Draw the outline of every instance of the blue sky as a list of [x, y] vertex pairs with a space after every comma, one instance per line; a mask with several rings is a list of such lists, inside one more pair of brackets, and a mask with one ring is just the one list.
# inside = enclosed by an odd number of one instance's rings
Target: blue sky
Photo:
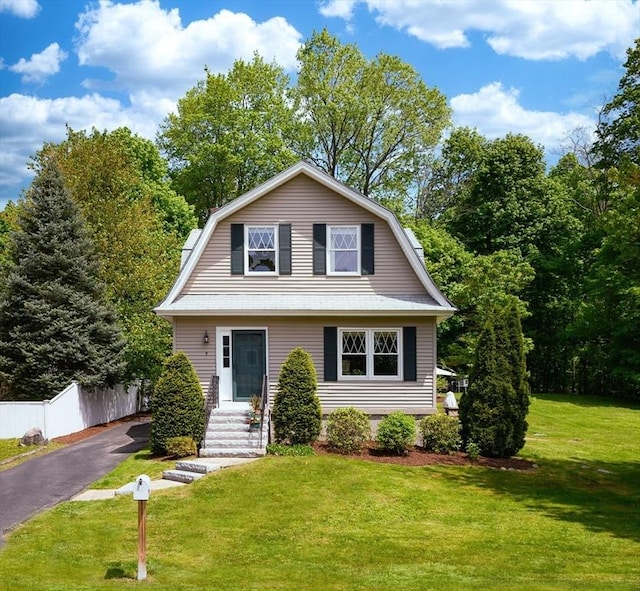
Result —
[[292, 77], [296, 73], [296, 50], [316, 30], [326, 28], [343, 42], [356, 44], [370, 58], [381, 52], [398, 55], [418, 71], [428, 86], [436, 87], [449, 99], [454, 124], [472, 126], [489, 139], [522, 132], [544, 147], [549, 162], [555, 162], [566, 134], [577, 127], [592, 133], [600, 106], [614, 94], [622, 74], [625, 51], [640, 34], [640, 6], [637, 0], [187, 0], [94, 1], [78, 0], [0, 0], [0, 207], [17, 198], [33, 177], [26, 167], [29, 158], [46, 142], [63, 141], [67, 124], [75, 130], [97, 128], [101, 130], [126, 126], [145, 138], [154, 139], [158, 126], [188, 89], [204, 78], [204, 65], [214, 72], [226, 72], [236, 59], [250, 59], [255, 51], [283, 66]]

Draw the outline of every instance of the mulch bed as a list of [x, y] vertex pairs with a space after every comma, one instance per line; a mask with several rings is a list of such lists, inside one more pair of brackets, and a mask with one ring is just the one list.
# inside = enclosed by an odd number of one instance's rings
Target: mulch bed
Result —
[[[417, 467], [434, 465], [481, 466], [497, 469], [525, 471], [533, 469], [537, 467], [535, 463], [517, 457], [504, 459], [479, 457], [476, 461], [469, 459], [465, 453], [460, 452], [450, 455], [430, 453], [419, 447], [414, 447], [401, 456], [388, 454], [378, 448], [374, 442], [370, 442], [365, 448], [361, 454], [338, 454], [330, 449], [326, 442], [317, 442], [312, 445], [317, 455], [327, 454], [375, 462]], [[54, 438], [53, 441], [64, 444], [72, 444], [97, 434], [118, 424], [130, 422], [149, 415], [138, 414], [107, 423], [94, 426], [81, 431], [64, 436]]]
[[[476, 460], [470, 460], [464, 452], [458, 452], [452, 455], [430, 453], [419, 447], [414, 447], [402, 455], [391, 455], [377, 448], [376, 444], [372, 442], [365, 447], [361, 454], [340, 455], [351, 458], [382, 463], [387, 463], [415, 467], [428, 466], [432, 465], [481, 466], [497, 469], [525, 471], [536, 468], [536, 463], [517, 457], [504, 459], [480, 457]], [[326, 443], [318, 442], [313, 445], [316, 454], [326, 454], [339, 455], [332, 451]]]
[[51, 439], [55, 442], [67, 445], [81, 441], [108, 429], [120, 424], [139, 420], [150, 415], [139, 413], [141, 414], [132, 415], [113, 421], [93, 426], [81, 431], [58, 437]]

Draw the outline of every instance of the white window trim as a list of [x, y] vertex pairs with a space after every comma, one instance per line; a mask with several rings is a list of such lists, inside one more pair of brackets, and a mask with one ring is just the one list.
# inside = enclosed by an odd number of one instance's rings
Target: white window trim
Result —
[[[341, 225], [327, 225], [326, 232], [327, 232], [326, 239], [326, 265], [327, 275], [340, 276], [361, 276], [361, 253], [362, 249], [361, 240], [361, 226], [358, 224], [343, 224]], [[351, 228], [356, 230], [357, 250], [357, 270], [355, 271], [340, 272], [331, 270], [331, 255], [332, 251], [331, 244], [331, 230], [339, 228]]]
[[[244, 276], [275, 276], [279, 275], [279, 229], [278, 225], [270, 224], [259, 224], [245, 224], [244, 231], [244, 253], [245, 269]], [[249, 262], [249, 231], [254, 228], [272, 228], [274, 233], [275, 261], [275, 271], [254, 271], [250, 269]]]
[[[402, 381], [403, 358], [402, 339], [402, 329], [397, 327], [379, 327], [373, 328], [353, 327], [349, 328], [346, 327], [342, 328], [338, 328], [337, 334], [338, 342], [338, 380], [343, 381]], [[342, 341], [342, 336], [344, 332], [365, 332], [366, 359], [367, 375], [344, 375], [342, 372], [342, 358], [343, 354]], [[397, 335], [397, 345], [398, 349], [397, 358], [397, 374], [393, 376], [378, 376], [374, 375], [374, 334], [377, 332], [395, 332]]]

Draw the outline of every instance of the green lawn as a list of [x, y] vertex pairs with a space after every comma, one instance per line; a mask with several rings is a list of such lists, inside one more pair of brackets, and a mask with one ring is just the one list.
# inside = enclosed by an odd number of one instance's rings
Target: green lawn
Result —
[[0, 439], [0, 471], [4, 470], [17, 465], [33, 457], [47, 453], [63, 447], [63, 445], [55, 442], [50, 442], [45, 446], [36, 447], [32, 446], [28, 447], [19, 447], [20, 438], [13, 438], [11, 439]]
[[[0, 579], [4, 590], [50, 590], [128, 589], [136, 585], [165, 590], [412, 590], [636, 590], [640, 589], [640, 407], [601, 399], [538, 395], [532, 402], [528, 443], [521, 455], [535, 460], [540, 467], [528, 473], [469, 467], [410, 468], [328, 456], [304, 457], [269, 457], [249, 465], [228, 469], [186, 487], [153, 493], [148, 508], [148, 581], [136, 583], [137, 506], [129, 497], [89, 503], [65, 503], [34, 518], [11, 534], [0, 554]], [[149, 471], [149, 455], [141, 454], [119, 470], [125, 481], [138, 465]]]

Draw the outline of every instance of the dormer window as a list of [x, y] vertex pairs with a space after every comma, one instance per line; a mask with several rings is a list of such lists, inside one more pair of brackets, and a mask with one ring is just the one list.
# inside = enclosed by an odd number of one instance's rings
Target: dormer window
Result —
[[277, 240], [276, 226], [246, 226], [245, 248], [246, 252], [246, 267], [247, 273], [278, 273]]
[[328, 237], [327, 241], [328, 245], [327, 252], [327, 268], [329, 274], [360, 274], [360, 226], [328, 226], [327, 231]]
[[320, 223], [313, 223], [313, 275], [324, 275], [365, 276], [374, 274], [374, 239], [375, 225], [371, 223], [365, 223], [357, 225], [328, 225]]
[[232, 223], [230, 229], [231, 249], [230, 270], [232, 275], [252, 276], [287, 275], [292, 275], [291, 254], [291, 224], [276, 224], [248, 225]]

